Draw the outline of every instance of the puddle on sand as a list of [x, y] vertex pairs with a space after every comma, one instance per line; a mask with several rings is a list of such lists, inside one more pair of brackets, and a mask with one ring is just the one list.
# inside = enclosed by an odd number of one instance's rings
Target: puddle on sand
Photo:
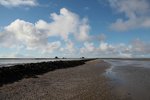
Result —
[[110, 68], [108, 68], [104, 74], [104, 75], [110, 79], [112, 81], [110, 82], [116, 85], [117, 84], [118, 85], [123, 83], [123, 81], [121, 77], [119, 77], [119, 76], [115, 70], [115, 66], [110, 66]]

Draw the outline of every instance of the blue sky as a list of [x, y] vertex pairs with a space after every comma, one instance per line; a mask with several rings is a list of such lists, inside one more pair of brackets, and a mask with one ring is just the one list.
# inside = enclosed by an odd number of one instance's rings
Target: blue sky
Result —
[[145, 57], [150, 57], [150, 43], [149, 39], [150, 35], [150, 2], [147, 0], [16, 0], [15, 2], [12, 0], [0, 0], [0, 13], [1, 11], [0, 20], [0, 57], [53, 57], [57, 56], [62, 57], [79, 57], [83, 56], [88, 57]]

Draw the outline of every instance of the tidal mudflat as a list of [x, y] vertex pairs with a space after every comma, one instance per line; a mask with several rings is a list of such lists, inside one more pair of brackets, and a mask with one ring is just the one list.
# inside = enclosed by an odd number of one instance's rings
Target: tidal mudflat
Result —
[[113, 59], [109, 60], [104, 60], [107, 62], [112, 66], [107, 70], [106, 75], [107, 76], [111, 79], [111, 83], [113, 84], [115, 92], [114, 90], [114, 92], [123, 99], [127, 98], [129, 100], [150, 100], [150, 67], [150, 60], [116, 60]]

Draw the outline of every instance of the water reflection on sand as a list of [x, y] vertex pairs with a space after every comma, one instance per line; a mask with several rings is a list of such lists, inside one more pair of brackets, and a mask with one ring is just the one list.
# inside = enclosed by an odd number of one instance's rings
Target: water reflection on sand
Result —
[[108, 59], [110, 60], [105, 60], [103, 61], [107, 62], [111, 64], [111, 66], [106, 72], [106, 76], [108, 76], [112, 81], [112, 83], [115, 83], [115, 91], [116, 91], [118, 95], [122, 96], [123, 99], [127, 97], [128, 97], [128, 100], [132, 99], [133, 100], [150, 100], [150, 67], [150, 61], [138, 60], [120, 60]]

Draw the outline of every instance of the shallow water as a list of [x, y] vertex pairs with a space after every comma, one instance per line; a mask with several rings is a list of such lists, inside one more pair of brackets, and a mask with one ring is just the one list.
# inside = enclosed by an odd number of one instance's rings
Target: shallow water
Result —
[[115, 60], [112, 59], [108, 60], [104, 60], [109, 63], [113, 66], [123, 66], [130, 65], [134, 65], [134, 67], [141, 67], [150, 68], [150, 61], [138, 60]]
[[112, 81], [113, 84], [114, 82], [115, 92], [124, 99], [131, 100], [150, 100], [150, 61], [145, 61], [139, 60], [141, 61], [135, 60], [116, 60], [110, 59], [112, 60], [105, 60], [105, 62], [107, 62], [111, 64], [111, 67], [107, 70], [105, 75], [109, 77]]

